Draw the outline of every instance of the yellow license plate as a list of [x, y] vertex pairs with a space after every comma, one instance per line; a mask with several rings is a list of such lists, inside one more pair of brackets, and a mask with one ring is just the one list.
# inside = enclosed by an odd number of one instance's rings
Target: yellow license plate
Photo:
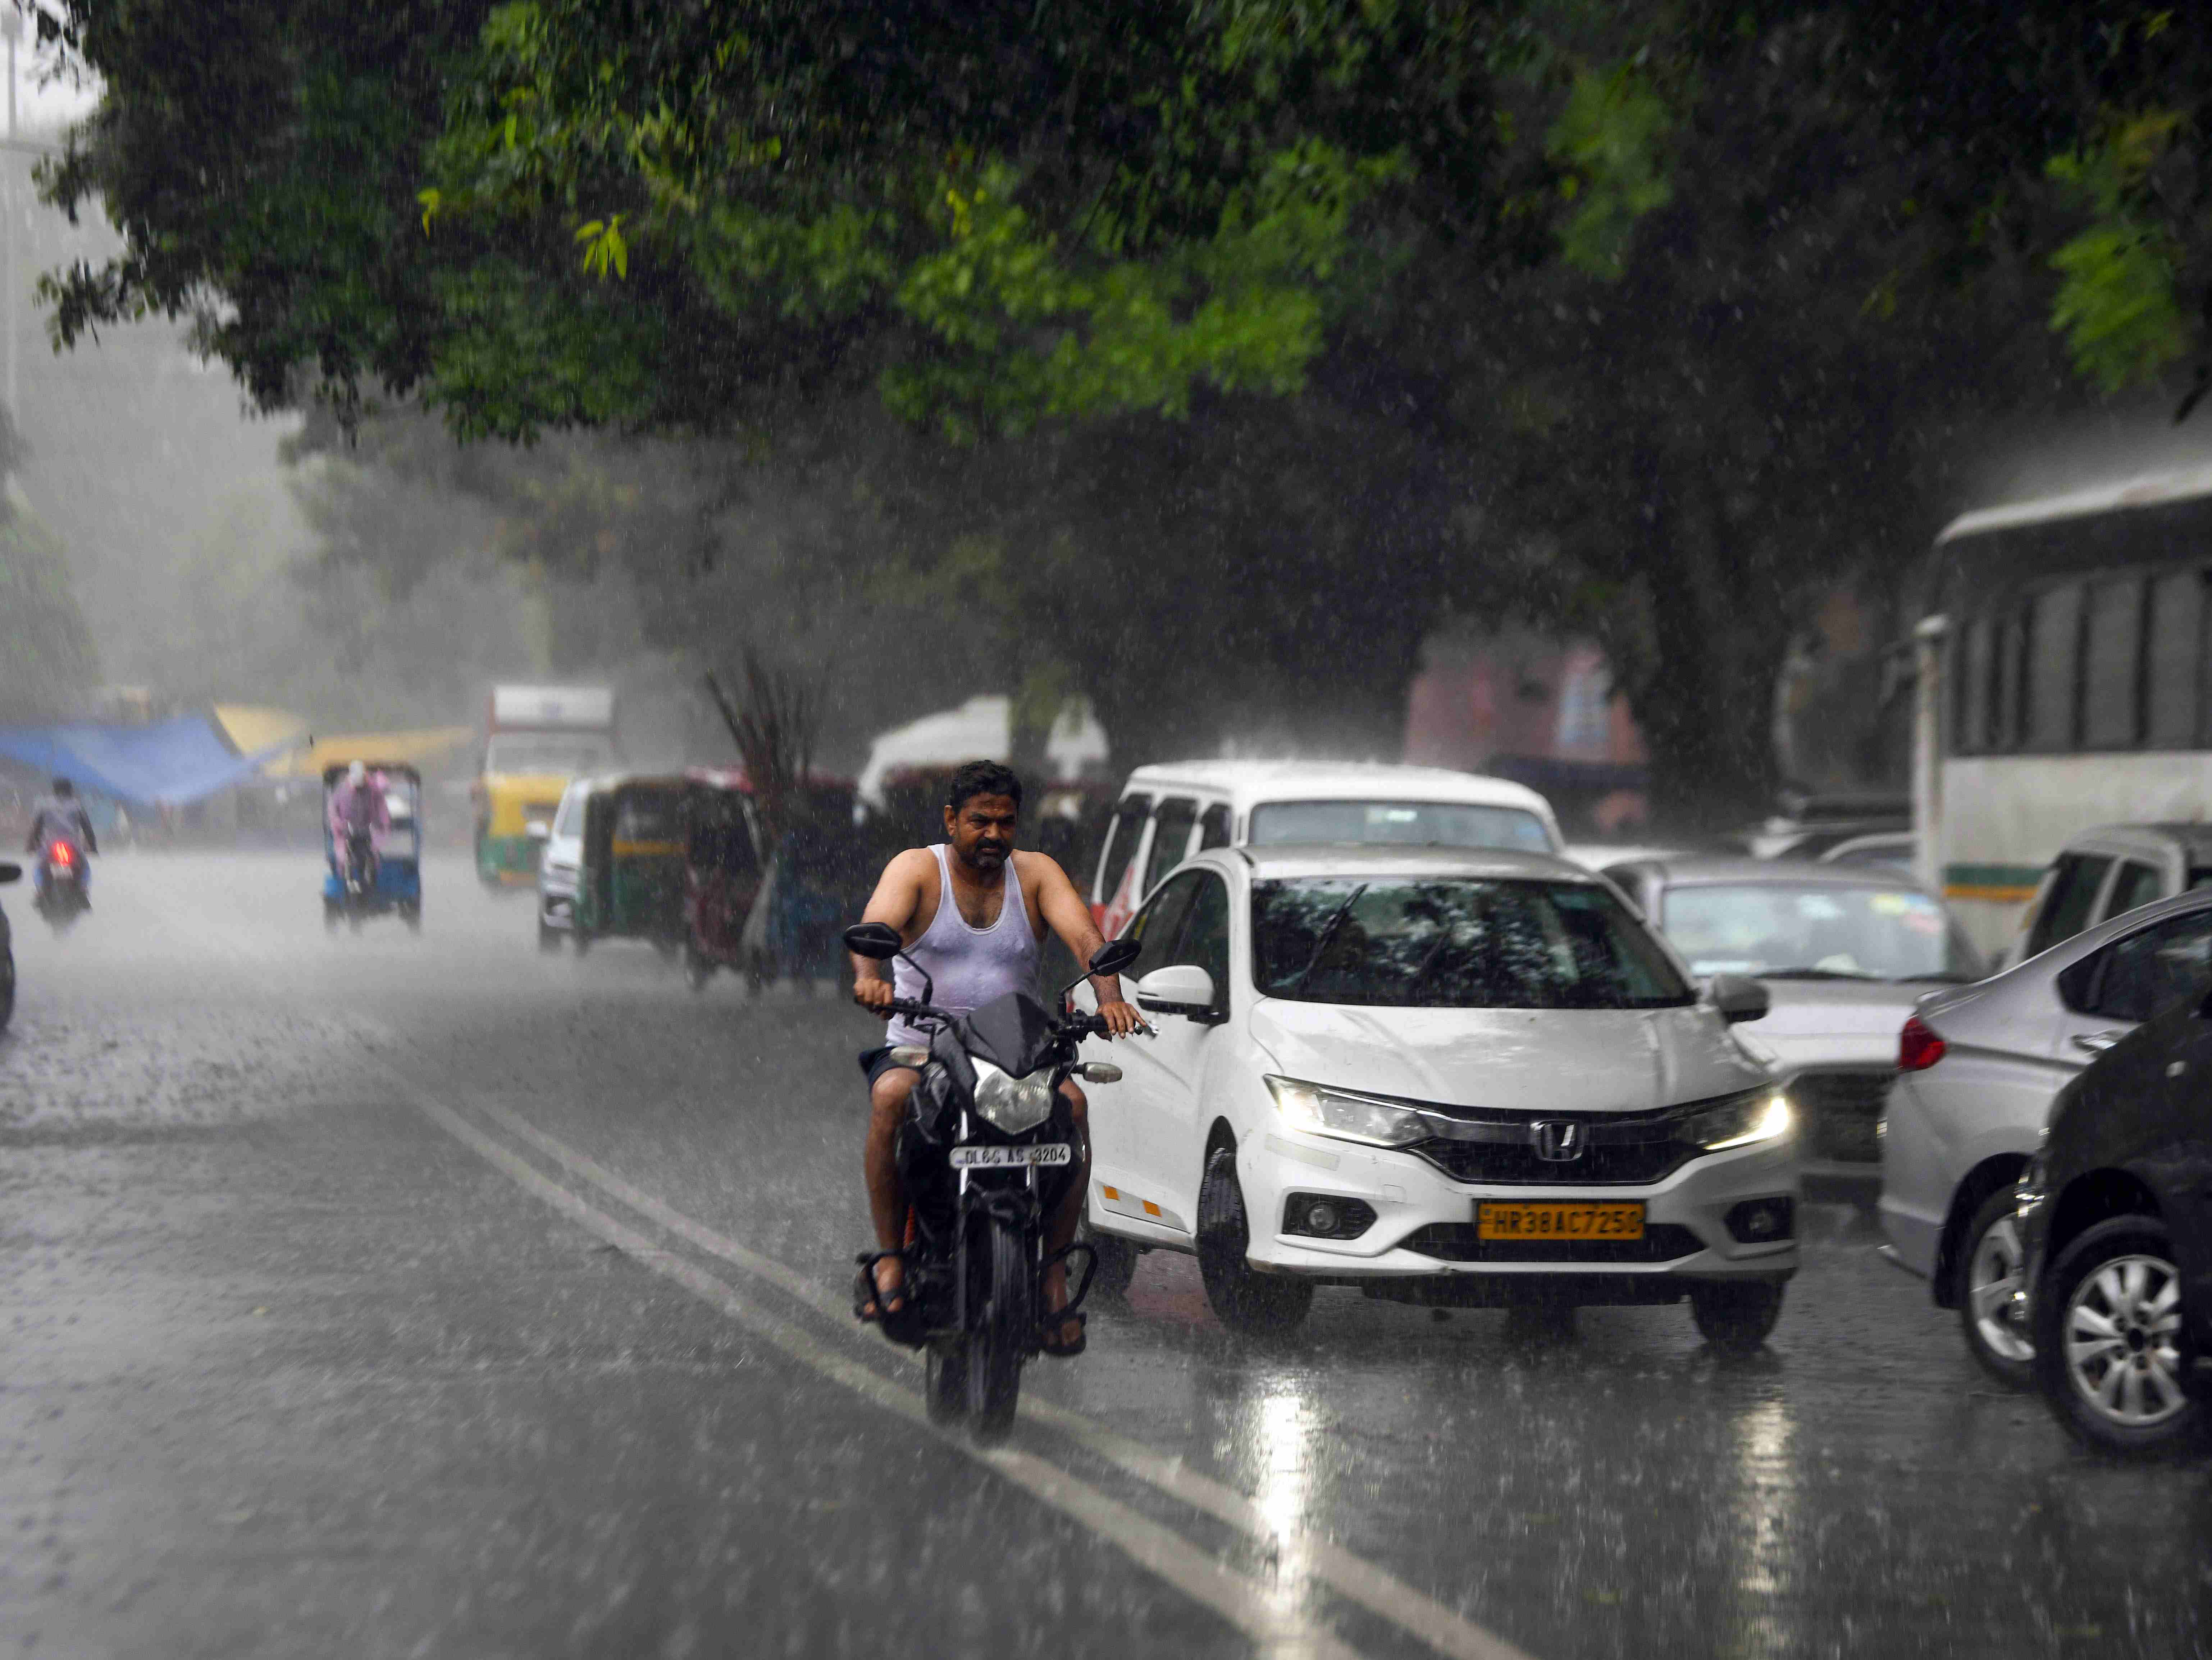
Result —
[[1480, 1240], [1640, 1240], [1644, 1231], [1644, 1206], [1641, 1203], [1522, 1203], [1482, 1201], [1478, 1204], [1478, 1234]]

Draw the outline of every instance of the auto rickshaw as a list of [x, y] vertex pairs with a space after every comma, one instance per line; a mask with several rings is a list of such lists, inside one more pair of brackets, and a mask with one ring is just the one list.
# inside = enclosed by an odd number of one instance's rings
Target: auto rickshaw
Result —
[[349, 879], [346, 850], [337, 846], [331, 829], [331, 798], [348, 775], [348, 763], [325, 768], [323, 825], [327, 867], [322, 891], [325, 928], [335, 931], [342, 920], [357, 932], [366, 916], [397, 913], [412, 932], [421, 929], [422, 786], [417, 769], [403, 763], [369, 761], [365, 763], [369, 786], [382, 791], [386, 824], [369, 832], [367, 868]]
[[748, 924], [762, 891], [763, 875], [759, 826], [749, 783], [741, 771], [698, 769], [688, 775], [690, 787], [685, 797], [686, 868], [684, 899], [686, 976], [694, 990], [703, 990], [719, 969], [743, 971], [750, 986], [757, 990], [763, 978], [757, 948], [748, 946]]
[[688, 937], [685, 909], [687, 850], [684, 831], [684, 805], [690, 781], [681, 776], [617, 776], [593, 783], [585, 798], [581, 856], [574, 903], [573, 936], [579, 949], [599, 938], [645, 939], [672, 959]]

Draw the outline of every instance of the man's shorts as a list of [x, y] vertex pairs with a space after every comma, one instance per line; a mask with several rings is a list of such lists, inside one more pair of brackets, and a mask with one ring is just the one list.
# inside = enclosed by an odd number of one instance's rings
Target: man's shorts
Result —
[[860, 1067], [866, 1077], [871, 1091], [878, 1079], [886, 1072], [896, 1068], [917, 1070], [891, 1059], [893, 1046], [885, 1045], [860, 1051], [858, 1059]]

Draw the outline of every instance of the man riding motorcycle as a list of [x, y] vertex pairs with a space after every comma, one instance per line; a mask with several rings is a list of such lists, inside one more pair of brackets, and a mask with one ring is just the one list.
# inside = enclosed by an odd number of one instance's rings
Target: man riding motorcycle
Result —
[[25, 851], [40, 856], [33, 873], [34, 894], [42, 898], [48, 883], [49, 849], [58, 843], [70, 848], [81, 899], [88, 910], [89, 872], [86, 855], [98, 854], [97, 845], [90, 819], [70, 779], [58, 776], [52, 781], [50, 794], [34, 803]]
[[341, 881], [368, 883], [374, 830], [389, 829], [389, 815], [381, 779], [372, 780], [364, 763], [357, 759], [349, 765], [346, 776], [331, 794], [329, 806], [332, 848], [338, 861]]
[[[1017, 775], [998, 763], [977, 761], [963, 765], [952, 778], [944, 810], [945, 843], [900, 852], [885, 867], [862, 918], [897, 930], [907, 954], [933, 980], [936, 1006], [964, 1013], [1017, 989], [1035, 992], [1042, 930], [1049, 925], [1081, 965], [1104, 943], [1087, 907], [1059, 864], [1044, 854], [1014, 850], [1024, 788]], [[863, 1052], [860, 1061], [870, 1081], [872, 1115], [866, 1147], [866, 1180], [880, 1254], [855, 1286], [855, 1314], [899, 1342], [915, 1340], [916, 1310], [902, 1294], [908, 1207], [896, 1164], [896, 1139], [921, 1073], [890, 1059], [893, 1045], [927, 1045], [928, 1035], [896, 1016], [882, 1046]], [[1047, 1251], [1056, 1252], [1072, 1243], [1083, 1211], [1089, 1170], [1085, 1095], [1072, 1080], [1061, 1086], [1075, 1125], [1076, 1157], [1048, 1200]], [[884, 980], [878, 962], [854, 954], [854, 1000], [865, 1008], [887, 1013], [894, 998], [919, 999], [921, 976], [904, 960], [895, 964], [896, 982]], [[1117, 976], [1092, 976], [1100, 1015], [1113, 1037], [1127, 1036], [1143, 1024], [1136, 1010], [1122, 1000]], [[1086, 1342], [1079, 1314], [1045, 1331], [1042, 1349], [1063, 1359], [1081, 1353]], [[1044, 1274], [1046, 1306], [1058, 1310], [1066, 1301], [1064, 1264], [1054, 1262]]]

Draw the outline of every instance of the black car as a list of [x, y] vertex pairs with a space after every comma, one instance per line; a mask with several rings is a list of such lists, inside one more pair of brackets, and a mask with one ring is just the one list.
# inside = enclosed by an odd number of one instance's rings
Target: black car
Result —
[[2202, 1439], [2212, 1416], [2212, 994], [2197, 991], [2137, 1028], [2062, 1091], [2054, 1103], [2044, 1147], [2033, 1162], [2020, 1193], [2037, 1381], [2062, 1424], [2092, 1448], [2116, 1453], [2165, 1452]]
[[[4, 911], [0, 911], [0, 1030], [4, 1030], [11, 1016], [15, 1000], [15, 974], [10, 930]], [[21, 866], [0, 861], [0, 885], [17, 881], [21, 874]]]

